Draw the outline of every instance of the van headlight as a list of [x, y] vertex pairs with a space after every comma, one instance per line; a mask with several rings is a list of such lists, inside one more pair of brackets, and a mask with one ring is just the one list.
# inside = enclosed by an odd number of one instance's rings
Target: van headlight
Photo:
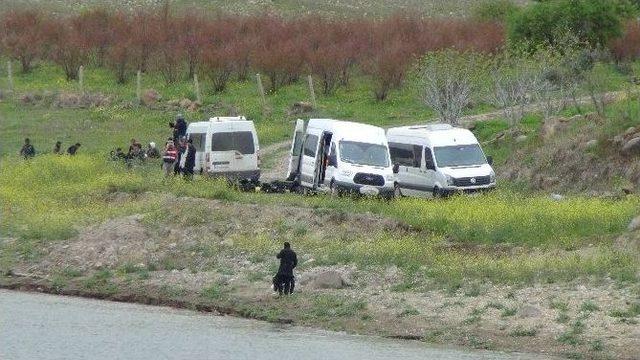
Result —
[[490, 174], [490, 183], [495, 183], [496, 181], [496, 177], [495, 172], [492, 171]]
[[446, 175], [446, 177], [447, 185], [451, 186], [455, 185], [455, 180], [452, 176], [448, 175]]

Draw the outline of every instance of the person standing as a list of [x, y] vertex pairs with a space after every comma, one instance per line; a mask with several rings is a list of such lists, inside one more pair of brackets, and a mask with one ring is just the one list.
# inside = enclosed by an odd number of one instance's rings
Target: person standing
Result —
[[186, 180], [191, 180], [193, 179], [195, 163], [196, 151], [195, 147], [192, 143], [192, 139], [188, 139], [187, 143], [186, 152], [184, 155], [184, 164], [183, 169], [184, 176]]
[[178, 152], [175, 146], [172, 141], [168, 141], [164, 151], [163, 158], [163, 172], [165, 177], [169, 177], [174, 168], [174, 165], [176, 161]]
[[174, 167], [174, 175], [179, 175], [182, 171], [183, 166], [184, 162], [183, 159], [186, 149], [186, 142], [184, 138], [180, 138], [176, 148], [177, 148], [177, 156]]
[[76, 154], [81, 145], [80, 143], [77, 143], [71, 146], [67, 149], [67, 153], [71, 156], [77, 155]]
[[297, 254], [292, 250], [289, 242], [284, 242], [284, 248], [277, 254], [276, 258], [280, 260], [279, 270], [273, 280], [274, 284], [274, 288], [281, 296], [284, 292], [285, 296], [293, 293], [295, 285], [295, 280], [293, 272], [294, 269], [297, 265]]
[[57, 141], [54, 146], [53, 153], [54, 154], [58, 155], [62, 155], [63, 153], [62, 147], [61, 149], [62, 143], [59, 141]]
[[24, 143], [20, 151], [20, 155], [24, 157], [24, 159], [29, 159], [34, 157], [36, 152], [34, 146], [30, 143], [30, 139], [29, 138], [25, 138]]
[[187, 124], [182, 114], [179, 114], [174, 125], [174, 141], [183, 137], [186, 136], [187, 126]]

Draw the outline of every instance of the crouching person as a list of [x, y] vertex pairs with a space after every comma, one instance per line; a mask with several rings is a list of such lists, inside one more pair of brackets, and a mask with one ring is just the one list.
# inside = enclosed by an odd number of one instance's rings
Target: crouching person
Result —
[[285, 296], [293, 293], [295, 286], [295, 280], [293, 270], [297, 265], [297, 255], [291, 248], [289, 243], [285, 241], [284, 247], [276, 256], [280, 261], [280, 265], [277, 273], [273, 279], [274, 290], [278, 292], [281, 296], [284, 292]]

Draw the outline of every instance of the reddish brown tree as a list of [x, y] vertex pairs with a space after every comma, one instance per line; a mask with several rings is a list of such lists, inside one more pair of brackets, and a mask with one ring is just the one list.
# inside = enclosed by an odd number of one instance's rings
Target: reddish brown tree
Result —
[[23, 73], [27, 73], [31, 71], [34, 61], [38, 58], [43, 55], [45, 40], [43, 28], [44, 23], [43, 16], [40, 12], [33, 10], [28, 10], [24, 11], [11, 11], [4, 14], [1, 21], [1, 42], [4, 52], [10, 57], [19, 61], [21, 65], [21, 69]]
[[106, 58], [106, 63], [115, 73], [117, 83], [122, 84], [126, 83], [135, 66], [134, 61], [134, 48], [132, 44], [131, 32], [133, 27], [130, 19], [124, 13], [118, 13], [112, 18], [113, 28], [113, 42], [108, 50]]
[[114, 19], [114, 14], [103, 8], [97, 8], [86, 11], [80, 14], [77, 21], [86, 42], [90, 48], [95, 61], [98, 66], [103, 66], [108, 49], [114, 40], [114, 32], [119, 31], [118, 27], [122, 23], [113, 23]]
[[621, 38], [614, 41], [611, 45], [611, 50], [616, 60], [620, 61], [627, 60], [625, 61], [640, 59], [640, 23], [636, 21], [631, 21], [626, 25], [624, 34]]
[[83, 28], [77, 18], [61, 18], [51, 20], [48, 25], [50, 29], [47, 33], [47, 39], [51, 47], [50, 52], [51, 59], [56, 63], [62, 67], [65, 73], [67, 80], [76, 80], [78, 76], [79, 67], [87, 62], [91, 49], [83, 32]]
[[234, 65], [232, 51], [233, 44], [217, 44], [219, 45], [209, 47], [205, 53], [203, 59], [203, 71], [207, 77], [211, 82], [213, 90], [216, 93], [224, 91], [234, 70]]
[[194, 11], [190, 11], [177, 20], [177, 28], [178, 34], [179, 50], [182, 54], [186, 63], [188, 71], [188, 78], [192, 79], [202, 61], [203, 53], [211, 40], [211, 25], [201, 16]]
[[159, 42], [159, 20], [157, 15], [147, 11], [139, 11], [132, 16], [131, 43], [135, 67], [135, 68], [143, 72], [146, 72], [149, 66], [151, 57], [157, 49]]

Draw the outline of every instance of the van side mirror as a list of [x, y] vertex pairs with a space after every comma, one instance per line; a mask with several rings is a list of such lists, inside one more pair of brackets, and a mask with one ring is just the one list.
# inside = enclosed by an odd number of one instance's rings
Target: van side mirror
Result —
[[487, 158], [487, 162], [489, 165], [493, 165], [493, 158], [494, 157], [490, 156], [485, 157]]
[[394, 164], [392, 170], [394, 174], [398, 174], [399, 172], [399, 164], [395, 163], [397, 164]]

